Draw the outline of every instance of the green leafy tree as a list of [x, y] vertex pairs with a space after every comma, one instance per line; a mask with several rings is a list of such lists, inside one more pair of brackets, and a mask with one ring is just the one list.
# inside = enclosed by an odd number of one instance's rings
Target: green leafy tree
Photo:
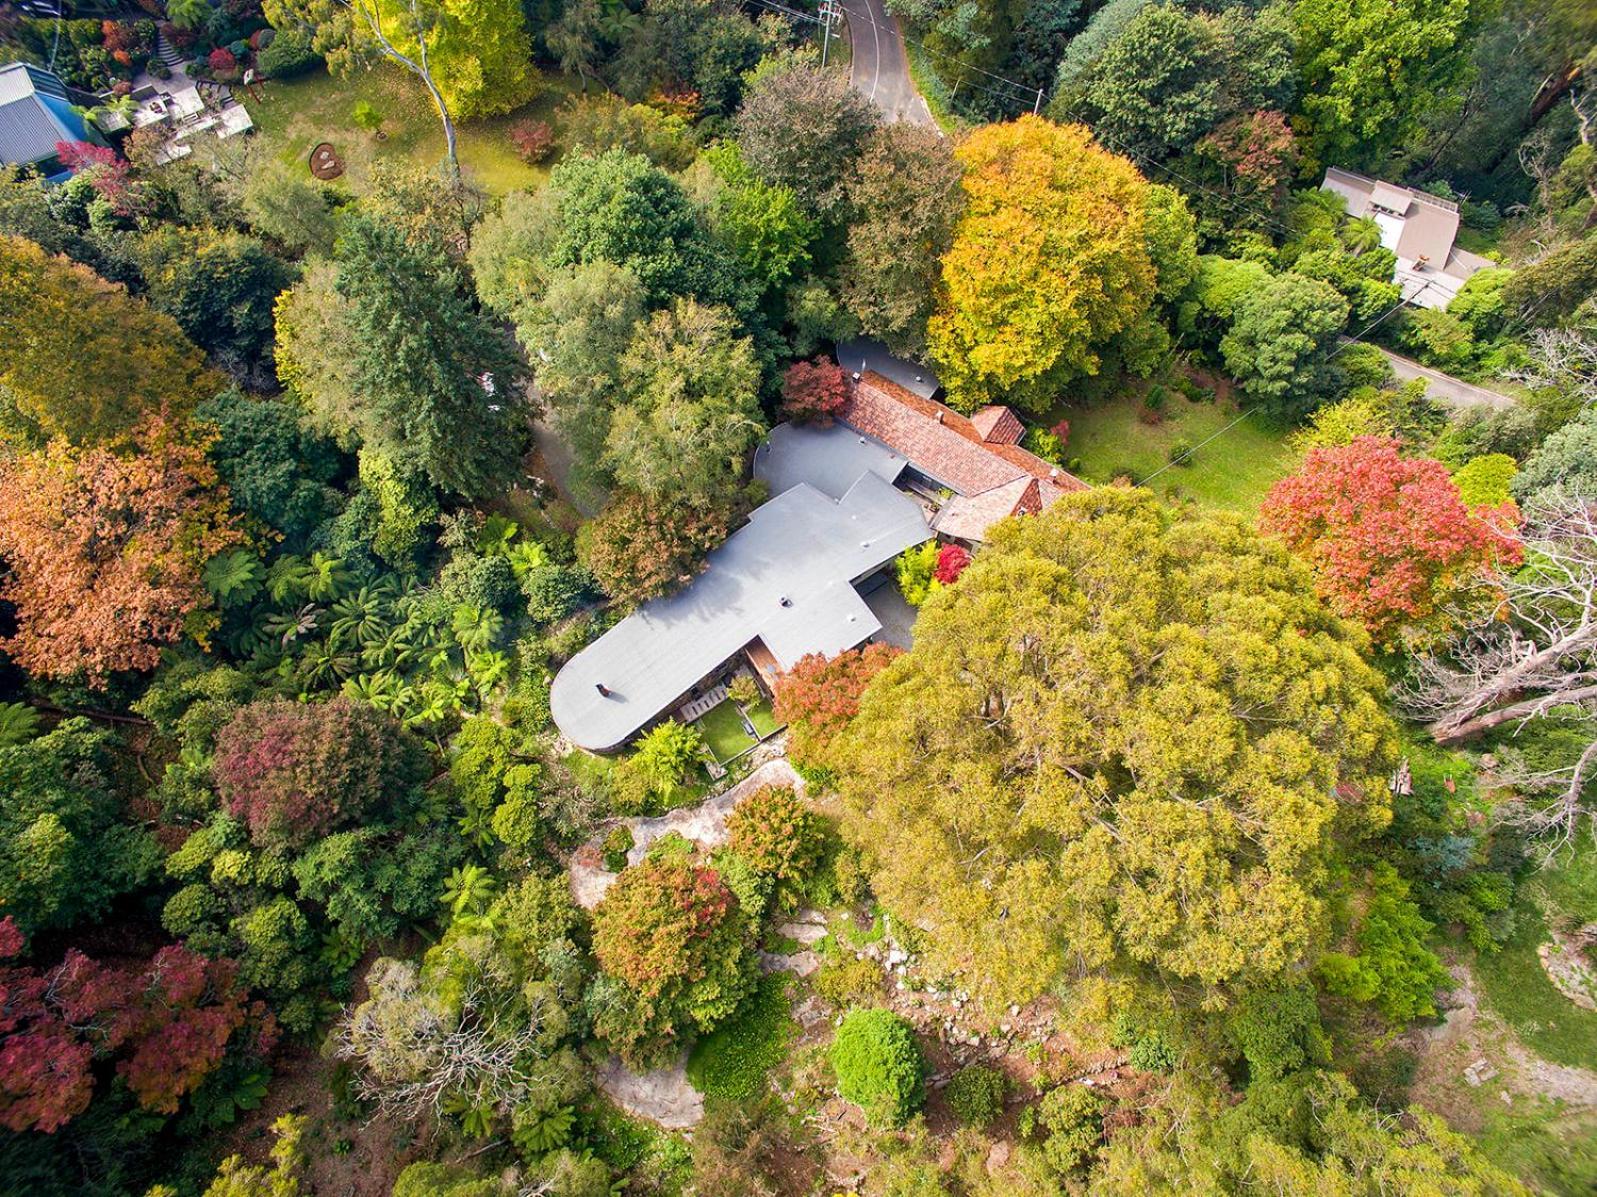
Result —
[[814, 220], [804, 213], [791, 187], [769, 184], [752, 172], [734, 142], [721, 142], [702, 156], [714, 179], [710, 207], [712, 224], [722, 238], [732, 247], [747, 274], [769, 290], [777, 290], [809, 266], [811, 244], [819, 231]]
[[626, 268], [602, 260], [553, 272], [540, 300], [517, 320], [517, 336], [535, 364], [536, 379], [563, 440], [571, 446], [580, 468], [590, 477], [596, 473], [615, 408], [622, 402], [621, 361], [644, 314], [644, 293], [635, 276]]
[[875, 676], [860, 699], [859, 713], [824, 753], [846, 802], [845, 833], [865, 852], [875, 893], [900, 917], [927, 930], [927, 955], [990, 1003], [1029, 999], [1069, 969], [1142, 969], [1179, 983], [1193, 997], [1271, 982], [1312, 960], [1326, 932], [1326, 875], [1343, 844], [1386, 825], [1385, 778], [1395, 751], [1394, 729], [1381, 708], [1381, 679], [1363, 662], [1364, 636], [1320, 606], [1305, 568], [1234, 519], [1174, 517], [1143, 493], [1102, 488], [1063, 499], [1039, 516], [1003, 524], [959, 579], [922, 608], [914, 646]]
[[1474, 32], [1485, 6], [1468, 0], [1301, 0], [1292, 7], [1301, 90], [1302, 119], [1316, 166], [1373, 164], [1406, 134], [1418, 116], [1432, 106], [1468, 66], [1468, 55], [1460, 51]]
[[252, 377], [258, 360], [268, 352], [273, 338], [273, 307], [276, 296], [294, 280], [292, 268], [270, 251], [260, 240], [237, 232], [206, 228], [181, 228], [167, 223], [140, 237], [136, 252], [151, 305], [173, 317], [189, 337], [240, 378]]
[[1551, 434], [1527, 460], [1511, 484], [1512, 493], [1523, 502], [1552, 498], [1560, 494], [1597, 496], [1597, 406], [1581, 412], [1575, 419]]
[[332, 445], [305, 428], [293, 406], [277, 400], [251, 397], [231, 389], [197, 406], [195, 418], [214, 425], [219, 435], [207, 450], [222, 482], [227, 485], [233, 507], [283, 535], [290, 547], [301, 547], [313, 529], [335, 512], [338, 496], [332, 485], [342, 463]]
[[1169, 5], [1153, 4], [1142, 8], [1107, 46], [1075, 93], [1090, 115], [1094, 127], [1112, 148], [1159, 158], [1187, 149], [1218, 120], [1221, 109], [1220, 55], [1217, 40], [1202, 17]]
[[1435, 993], [1451, 985], [1451, 976], [1425, 944], [1433, 927], [1409, 898], [1409, 886], [1389, 863], [1377, 862], [1371, 873], [1371, 895], [1354, 934], [1356, 953], [1330, 952], [1319, 965], [1321, 977], [1330, 992], [1362, 1001], [1371, 1001], [1388, 1018], [1400, 1023], [1436, 1014]]
[[865, 333], [882, 339], [896, 352], [917, 354], [925, 348], [926, 324], [931, 315], [940, 259], [949, 249], [964, 200], [959, 169], [949, 141], [936, 130], [906, 121], [879, 126], [866, 144], [853, 173], [845, 182], [854, 219], [850, 222], [842, 278], [843, 298]]
[[653, 307], [683, 294], [712, 299], [722, 287], [713, 263], [714, 253], [708, 234], [680, 185], [646, 158], [614, 148], [598, 156], [566, 159], [552, 171], [547, 194], [554, 207], [554, 219], [540, 259], [548, 269], [576, 266], [602, 260], [631, 270]]
[[1348, 317], [1348, 304], [1329, 284], [1288, 272], [1274, 277], [1264, 286], [1240, 297], [1231, 326], [1219, 345], [1226, 365], [1253, 404], [1279, 419], [1301, 418], [1319, 404], [1332, 385], [1325, 368], [1331, 350]]
[[618, 366], [622, 402], [612, 419], [602, 462], [621, 485], [656, 501], [701, 505], [734, 488], [743, 471], [745, 457], [765, 431], [758, 400], [759, 370], [750, 338], [737, 336], [737, 323], [728, 309], [707, 306], [690, 299], [678, 299], [638, 328]]
[[0, 748], [0, 786], [8, 797], [0, 807], [0, 905], [24, 936], [49, 928], [63, 928], [104, 915], [113, 900], [150, 881], [159, 867], [161, 850], [149, 832], [129, 820], [125, 803], [112, 782], [111, 736], [80, 719], [68, 719], [46, 735]]
[[691, 578], [701, 566], [703, 555], [726, 539], [736, 508], [729, 498], [699, 506], [653, 500], [641, 495], [625, 492], [615, 496], [598, 517], [579, 528], [576, 545], [579, 561], [607, 595], [625, 603], [635, 603], [663, 595]]
[[743, 156], [755, 173], [772, 185], [789, 188], [811, 215], [823, 221], [840, 222], [847, 216], [849, 175], [880, 119], [871, 102], [836, 72], [823, 72], [816, 65], [795, 61], [763, 72], [754, 82], [734, 123]]

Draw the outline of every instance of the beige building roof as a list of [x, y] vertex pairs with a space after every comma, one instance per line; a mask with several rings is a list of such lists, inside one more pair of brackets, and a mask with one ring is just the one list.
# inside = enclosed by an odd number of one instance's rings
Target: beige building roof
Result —
[[1460, 221], [1458, 205], [1430, 194], [1330, 166], [1321, 187], [1345, 198], [1349, 217], [1372, 220], [1381, 230], [1381, 242], [1398, 257], [1393, 280], [1401, 285], [1405, 298], [1422, 307], [1445, 307], [1468, 278], [1490, 260], [1454, 248]]

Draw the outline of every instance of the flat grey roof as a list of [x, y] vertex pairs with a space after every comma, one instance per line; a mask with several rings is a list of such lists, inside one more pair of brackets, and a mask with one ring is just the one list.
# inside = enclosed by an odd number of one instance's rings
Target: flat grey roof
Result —
[[862, 475], [871, 472], [889, 482], [895, 482], [907, 464], [904, 458], [879, 442], [835, 421], [829, 426], [782, 424], [771, 430], [767, 440], [756, 449], [753, 466], [755, 477], [767, 483], [771, 495], [779, 495], [799, 484], [809, 484], [832, 499], [841, 499]]
[[849, 373], [875, 372], [920, 397], [930, 399], [934, 397], [941, 385], [934, 372], [927, 366], [893, 355], [884, 343], [874, 339], [861, 337], [835, 345], [838, 364]]
[[706, 571], [674, 595], [648, 602], [571, 659], [557, 675], [551, 686], [551, 711], [558, 728], [574, 743], [593, 752], [617, 748], [660, 715], [717, 666], [757, 638], [763, 642], [784, 670], [812, 651], [830, 655], [858, 646], [881, 626], [852, 584], [931, 535], [919, 504], [876, 473], [867, 470], [836, 501], [809, 484], [794, 485], [754, 511], [748, 522], [708, 556]]

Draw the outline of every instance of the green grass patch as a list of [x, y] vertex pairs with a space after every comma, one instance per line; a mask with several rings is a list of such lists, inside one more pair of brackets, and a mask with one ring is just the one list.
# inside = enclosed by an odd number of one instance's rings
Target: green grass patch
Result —
[[681, 1138], [628, 1115], [603, 1097], [594, 1095], [578, 1109], [576, 1141], [621, 1174], [639, 1168], [654, 1180], [657, 1193], [679, 1194], [691, 1174], [691, 1155]]
[[728, 700], [720, 703], [695, 721], [709, 748], [719, 762], [726, 762], [752, 746], [756, 741], [746, 733], [735, 703]]
[[954, 113], [951, 106], [951, 92], [933, 66], [927, 54], [916, 45], [906, 42], [905, 47], [909, 72], [917, 90], [924, 99], [933, 118], [944, 133], [955, 133], [962, 127], [963, 123]]
[[1536, 899], [1536, 880], [1523, 885], [1516, 901], [1514, 935], [1495, 953], [1478, 955], [1473, 968], [1483, 996], [1492, 1009], [1510, 1024], [1525, 1045], [1550, 1062], [1588, 1068], [1597, 1067], [1597, 1013], [1578, 1008], [1553, 986], [1541, 964], [1536, 948], [1549, 939], [1544, 914]]
[[708, 1098], [739, 1102], [754, 1099], [766, 1090], [769, 1073], [780, 1065], [797, 1027], [791, 1016], [787, 992], [788, 978], [779, 972], [763, 976], [753, 994], [728, 1021], [697, 1043], [687, 1062], [687, 1079]]
[[1493, 1094], [1490, 1102], [1482, 1102], [1485, 1124], [1475, 1136], [1484, 1155], [1498, 1166], [1525, 1180], [1538, 1192], [1565, 1197], [1584, 1197], [1597, 1191], [1597, 1118], [1565, 1115], [1553, 1102], [1537, 1102], [1532, 1109], [1517, 1101], [1514, 1110], [1504, 1109]]
[[[424, 167], [435, 167], [444, 157], [444, 139], [439, 119], [423, 86], [397, 68], [382, 65], [341, 79], [321, 68], [299, 79], [266, 82], [262, 102], [246, 101], [259, 138], [273, 156], [290, 163], [306, 164], [311, 149], [323, 140], [332, 144], [347, 166], [344, 178], [356, 193], [364, 188], [372, 162], [385, 159], [409, 159]], [[555, 107], [571, 92], [571, 84], [561, 76], [546, 76], [547, 88], [528, 105], [502, 116], [457, 123], [457, 151], [465, 177], [493, 194], [538, 187], [548, 176], [548, 163], [531, 165], [520, 160], [509, 139], [509, 126], [525, 119], [550, 120]], [[360, 99], [369, 102], [383, 117], [384, 141], [355, 125], [351, 112]]]
[[771, 703], [768, 699], [763, 699], [752, 707], [745, 708], [745, 712], [762, 739], [771, 735], [782, 727], [774, 715]]
[[[1131, 394], [1090, 408], [1065, 408], [1053, 414], [1070, 420], [1070, 433], [1064, 456], [1080, 459], [1080, 474], [1088, 481], [1101, 484], [1126, 473], [1139, 483], [1169, 463], [1173, 445], [1181, 442], [1194, 447], [1230, 424], [1240, 414], [1232, 402], [1194, 402], [1170, 389], [1156, 425], [1140, 420], [1141, 396]], [[1212, 442], [1197, 449], [1183, 465], [1173, 466], [1151, 481], [1150, 489], [1171, 500], [1191, 500], [1202, 506], [1252, 514], [1272, 484], [1290, 472], [1296, 457], [1285, 445], [1285, 430], [1271, 427], [1256, 416], [1250, 416]]]

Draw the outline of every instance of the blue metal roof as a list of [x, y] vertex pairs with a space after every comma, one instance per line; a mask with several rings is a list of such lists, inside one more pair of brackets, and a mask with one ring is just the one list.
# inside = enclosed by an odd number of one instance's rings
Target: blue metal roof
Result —
[[13, 63], [0, 68], [0, 160], [8, 164], [32, 164], [55, 158], [57, 143], [92, 140], [82, 118], [73, 110], [65, 84], [53, 73], [27, 63]]

